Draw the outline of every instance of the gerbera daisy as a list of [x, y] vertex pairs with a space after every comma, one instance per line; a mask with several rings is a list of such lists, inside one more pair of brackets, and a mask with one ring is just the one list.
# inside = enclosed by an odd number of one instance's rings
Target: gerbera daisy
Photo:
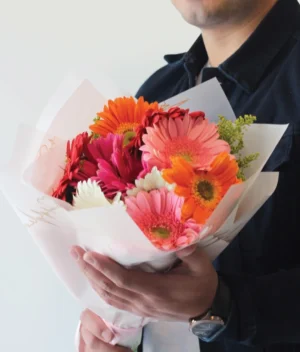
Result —
[[200, 118], [205, 119], [205, 115], [202, 111], [197, 111], [190, 114], [189, 109], [182, 109], [178, 107], [172, 107], [167, 111], [159, 110], [155, 110], [151, 109], [147, 111], [142, 121], [142, 124], [137, 128], [136, 132], [136, 136], [134, 142], [135, 147], [140, 147], [142, 144], [142, 139], [143, 135], [147, 133], [147, 127], [152, 127], [156, 124], [162, 119], [174, 119], [179, 118], [183, 119], [189, 115], [194, 118]]
[[142, 137], [145, 145], [140, 148], [143, 153], [143, 161], [148, 165], [150, 169], [155, 165], [160, 170], [171, 167], [171, 157], [180, 156], [188, 162], [194, 167], [198, 169], [207, 169], [215, 157], [222, 152], [230, 152], [230, 147], [228, 143], [219, 139], [218, 130], [216, 124], [210, 123], [207, 119], [199, 118], [193, 118], [189, 115], [182, 119], [163, 119], [156, 125], [147, 128], [147, 134]]
[[93, 177], [92, 179], [100, 184], [104, 193], [107, 198], [111, 199], [119, 192], [125, 194], [128, 188], [134, 188], [134, 183], [143, 168], [141, 160], [135, 154], [130, 152], [127, 148], [124, 148], [124, 136], [120, 135], [108, 134], [107, 137], [98, 139], [93, 141], [89, 148], [90, 153], [97, 159], [98, 165], [97, 176]]
[[88, 150], [88, 146], [90, 143], [91, 138], [87, 132], [80, 134], [74, 139], [70, 142], [68, 140], [66, 151], [66, 164], [63, 176], [55, 190], [53, 191], [52, 196], [72, 203], [72, 195], [74, 192], [78, 182], [86, 180], [91, 177], [96, 175], [97, 167], [97, 163], [95, 159], [93, 159]]
[[87, 181], [79, 182], [77, 185], [77, 190], [73, 200], [73, 204], [76, 209], [86, 209], [96, 207], [101, 207], [113, 205], [124, 205], [123, 201], [121, 201], [121, 193], [118, 193], [112, 202], [107, 200], [99, 185], [96, 181], [89, 180]]
[[165, 180], [170, 183], [176, 183], [175, 192], [176, 194], [185, 198], [185, 201], [182, 212], [182, 216], [184, 220], [192, 218], [199, 224], [204, 224], [216, 208], [231, 186], [241, 182], [237, 177], [239, 169], [236, 160], [230, 155], [226, 153], [222, 153], [216, 157], [212, 163], [209, 171], [198, 171], [193, 168], [191, 164], [182, 158], [177, 157], [172, 159], [172, 168], [164, 170], [162, 175]]
[[181, 212], [184, 201], [184, 198], [177, 196], [173, 192], [169, 192], [165, 187], [159, 190], [154, 190], [149, 193], [144, 191], [139, 192], [136, 197], [127, 197], [125, 201], [128, 213], [147, 237], [153, 244], [153, 245], [162, 250], [173, 250], [190, 244], [196, 241], [199, 237], [202, 227], [196, 224], [192, 219], [184, 222], [181, 221]]
[[125, 97], [121, 98], [118, 98], [113, 101], [109, 99], [108, 105], [104, 107], [103, 111], [98, 113], [94, 124], [89, 127], [95, 133], [105, 138], [110, 133], [124, 135], [124, 145], [128, 145], [136, 135], [136, 130], [142, 122], [143, 119], [147, 110], [152, 109], [157, 110], [159, 107], [157, 102], [150, 104], [141, 97], [136, 101], [133, 97]]

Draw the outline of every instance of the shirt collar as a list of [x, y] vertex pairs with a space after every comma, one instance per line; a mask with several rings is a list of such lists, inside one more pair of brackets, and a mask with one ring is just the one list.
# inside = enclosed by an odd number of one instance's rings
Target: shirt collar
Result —
[[[255, 90], [268, 67], [297, 29], [300, 29], [300, 7], [297, 0], [278, 0], [278, 1], [248, 40], [228, 59], [217, 68], [229, 79], [233, 80], [248, 92]], [[201, 34], [189, 51], [185, 54], [171, 55], [164, 56], [168, 63], [183, 62], [189, 73], [195, 75], [199, 74], [201, 70], [208, 60], [207, 54]]]

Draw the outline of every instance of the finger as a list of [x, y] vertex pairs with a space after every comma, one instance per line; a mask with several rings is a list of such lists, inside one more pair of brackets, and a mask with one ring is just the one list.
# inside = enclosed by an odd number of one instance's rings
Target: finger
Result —
[[76, 257], [77, 263], [80, 268], [89, 280], [91, 284], [94, 289], [99, 295], [102, 294], [102, 298], [110, 299], [112, 295], [115, 301], [119, 299], [124, 306], [125, 301], [134, 302], [141, 301], [143, 297], [135, 292], [127, 290], [123, 288], [119, 287], [94, 267], [87, 263], [87, 261], [83, 260], [83, 255], [85, 252], [79, 247], [73, 247], [71, 251], [76, 251]]
[[[114, 289], [115, 284], [99, 271], [95, 269], [92, 265], [88, 264], [83, 258], [83, 253], [77, 249], [76, 252], [77, 254], [76, 258], [77, 264], [83, 273], [89, 280], [106, 289], [109, 290], [113, 291]], [[73, 254], [71, 255], [75, 258]]]
[[101, 340], [99, 339], [87, 329], [84, 327], [82, 327], [81, 332], [82, 339], [83, 339], [86, 346], [90, 349], [96, 349], [100, 347], [100, 342]]
[[84, 341], [82, 337], [81, 330], [82, 332], [82, 324], [80, 327], [80, 333], [79, 348], [79, 352], [86, 352], [86, 346]]
[[141, 296], [136, 296], [136, 298], [134, 293], [131, 293], [131, 297], [129, 294], [129, 296], [121, 297], [123, 295], [119, 295], [114, 292], [114, 290], [107, 290], [93, 281], [89, 281], [91, 286], [94, 290], [103, 300], [112, 299], [115, 301], [119, 301], [124, 303], [125, 304], [129, 305], [136, 306], [136, 303], [140, 303], [141, 306], [143, 301]]
[[84, 260], [95, 268], [108, 278], [117, 286], [120, 288], [127, 289], [127, 290], [142, 294], [149, 294], [152, 289], [152, 284], [154, 281], [153, 274], [139, 271], [135, 270], [129, 270], [124, 268], [109, 258], [103, 256], [97, 253], [93, 252], [87, 252], [84, 256]]
[[96, 287], [93, 287], [94, 289], [104, 302], [105, 302], [109, 305], [121, 310], [132, 313], [139, 316], [144, 317], [149, 317], [150, 311], [152, 309], [146, 309], [142, 303], [136, 303], [132, 301], [125, 300], [101, 289]]
[[123, 300], [115, 296], [96, 287], [93, 287], [99, 296], [108, 304], [116, 308], [132, 313], [141, 317], [144, 317], [157, 319], [161, 319], [163, 318], [168, 321], [178, 321], [178, 312], [175, 313], [171, 311], [166, 307], [156, 304], [153, 300], [153, 303], [144, 301], [136, 302], [138, 301], [133, 301]]
[[176, 253], [178, 257], [182, 260], [183, 263], [187, 264], [187, 265], [191, 271], [197, 273], [197, 274], [201, 273], [201, 272], [208, 262], [210, 263], [210, 260], [205, 251], [198, 246], [191, 246], [192, 248], [189, 247], [183, 250]]
[[80, 257], [77, 262], [80, 268], [85, 275], [88, 279], [94, 288], [96, 287], [102, 289], [100, 290], [105, 291], [123, 299], [132, 301], [133, 300], [137, 300], [142, 299], [140, 295], [124, 288], [119, 287], [108, 278], [99, 271], [82, 259]]
[[78, 246], [72, 246], [70, 250], [70, 254], [73, 258], [76, 262], [77, 261], [81, 258], [81, 260], [83, 256], [86, 252], [85, 250]]
[[86, 352], [128, 352], [131, 350], [117, 346], [113, 346], [103, 341], [96, 338], [91, 332], [84, 328], [83, 327], [81, 332], [83, 340], [84, 340], [87, 347]]
[[72, 247], [70, 252], [71, 256], [75, 259], [78, 265], [81, 270], [86, 276], [90, 281], [94, 282], [101, 287], [109, 291], [113, 291], [114, 289], [115, 284], [99, 271], [97, 270], [86, 261], [83, 258], [85, 253], [86, 253], [81, 247], [75, 246], [73, 247]]
[[95, 338], [102, 340], [106, 342], [110, 342], [113, 340], [114, 336], [112, 332], [108, 329], [106, 325], [101, 318], [91, 311], [89, 310], [85, 310], [81, 315], [80, 321], [81, 319], [82, 328], [83, 328], [87, 330], [95, 336]]
[[[118, 347], [112, 346], [113, 349], [106, 350], [102, 349], [91, 349], [87, 348], [84, 352], [108, 352], [106, 351], [111, 352], [131, 352], [133, 351], [128, 349], [124, 348], [126, 349], [121, 349], [121, 347]], [[119, 349], [116, 349], [117, 348]]]
[[187, 247], [181, 250], [176, 253], [177, 255], [180, 259], [191, 255], [195, 250], [196, 252], [197, 246], [198, 245], [193, 245], [188, 247]]

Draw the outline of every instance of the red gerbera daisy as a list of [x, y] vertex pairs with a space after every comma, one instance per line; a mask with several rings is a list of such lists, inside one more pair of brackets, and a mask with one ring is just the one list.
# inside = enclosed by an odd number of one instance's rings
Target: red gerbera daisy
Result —
[[97, 162], [89, 152], [88, 147], [91, 140], [91, 136], [89, 136], [87, 132], [84, 132], [71, 141], [72, 142], [68, 141], [66, 151], [66, 165], [64, 170], [64, 174], [58, 185], [52, 194], [53, 197], [72, 202], [70, 198], [70, 193], [72, 194], [74, 192], [78, 182], [81, 181], [85, 181], [92, 177], [96, 175], [97, 169]]

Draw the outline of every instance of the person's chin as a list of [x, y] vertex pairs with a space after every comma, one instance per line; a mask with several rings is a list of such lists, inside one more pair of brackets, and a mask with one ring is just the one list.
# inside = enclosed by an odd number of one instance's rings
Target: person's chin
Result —
[[181, 14], [185, 20], [187, 22], [192, 25], [198, 26], [198, 28], [201, 24], [205, 23], [205, 2], [209, 2], [212, 0], [172, 0], [173, 3], [177, 9]]

